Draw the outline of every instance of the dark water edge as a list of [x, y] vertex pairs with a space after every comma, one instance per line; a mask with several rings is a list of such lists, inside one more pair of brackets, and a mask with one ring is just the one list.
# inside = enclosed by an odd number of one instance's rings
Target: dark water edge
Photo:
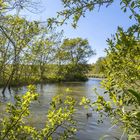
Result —
[[[84, 96], [88, 97], [89, 98], [94, 101], [96, 98], [95, 94], [93, 89], [96, 88], [98, 93], [102, 95], [103, 95], [104, 91], [105, 90], [100, 87], [100, 83], [102, 79], [98, 78], [89, 78], [89, 80], [85, 82], [65, 82], [57, 83], [41, 84], [37, 84], [37, 90], [40, 95], [39, 99], [39, 103], [34, 103], [31, 105], [31, 109], [32, 115], [30, 119], [30, 125], [34, 126], [38, 128], [42, 128], [46, 119], [46, 114], [49, 107], [49, 104], [53, 96], [54, 96], [61, 93], [65, 93], [72, 96], [78, 100], [79, 100]], [[91, 109], [87, 110], [78, 106], [76, 108], [77, 110], [75, 114], [75, 119], [77, 120], [78, 124], [78, 128], [79, 130], [76, 135], [76, 139], [81, 140], [98, 140], [102, 137], [106, 135], [106, 136], [105, 140], [116, 140], [116, 138], [120, 139], [123, 133], [121, 130], [119, 130], [117, 126], [112, 126], [110, 123], [110, 119], [108, 118], [104, 118], [104, 123], [99, 124], [97, 123], [98, 117], [98, 113], [94, 112], [90, 110]], [[17, 94], [24, 94], [27, 90], [26, 86], [22, 86], [24, 87], [16, 88], [12, 88], [12, 95], [8, 94], [8, 91], [6, 91], [7, 98], [7, 102], [8, 101], [14, 102], [14, 95]], [[88, 120], [86, 114], [88, 113], [92, 113], [92, 117], [88, 118]], [[67, 87], [73, 91], [69, 93], [66, 93], [66, 92]], [[2, 105], [1, 107], [0, 105], [0, 110], [4, 109], [4, 105]], [[120, 140], [127, 140], [126, 136], [125, 136]], [[109, 135], [113, 137], [108, 138]], [[0, 89], [0, 93], [1, 91], [3, 89]]]

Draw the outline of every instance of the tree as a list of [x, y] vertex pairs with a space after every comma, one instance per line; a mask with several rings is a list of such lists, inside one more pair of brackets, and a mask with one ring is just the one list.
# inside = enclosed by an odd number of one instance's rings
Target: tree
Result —
[[75, 29], [76, 28], [78, 20], [79, 20], [82, 15], [84, 17], [86, 12], [89, 11], [91, 11], [97, 6], [101, 7], [103, 5], [109, 6], [113, 1], [114, 0], [77, 0], [79, 1], [73, 0], [62, 0], [62, 4], [64, 8], [64, 9], [58, 12], [57, 17], [58, 18], [49, 18], [48, 21], [49, 26], [52, 26], [53, 22], [54, 23], [58, 25], [61, 25], [65, 23], [66, 23], [67, 19], [72, 18], [72, 25]]
[[39, 69], [40, 81], [42, 81], [43, 82], [46, 78], [47, 80], [47, 74], [44, 73], [47, 72], [47, 65], [51, 64], [56, 61], [55, 60], [56, 47], [57, 43], [61, 40], [58, 39], [60, 35], [59, 33], [48, 33], [49, 31], [48, 29], [47, 32], [43, 32], [41, 37], [35, 41], [30, 49], [29, 56], [30, 56], [33, 58], [30, 60], [35, 62], [34, 65], [36, 65]]
[[[38, 25], [36, 22], [29, 22], [26, 20], [22, 18], [15, 16], [17, 17], [12, 16], [8, 16], [7, 18], [8, 20], [3, 22], [3, 26], [0, 26], [0, 33], [5, 37], [7, 42], [5, 42], [4, 46], [1, 46], [6, 49], [8, 54], [4, 54], [7, 55], [9, 54], [8, 60], [9, 62], [9, 69], [10, 67], [9, 73], [5, 79], [6, 81], [6, 83], [4, 87], [2, 92], [4, 96], [5, 89], [8, 87], [10, 88], [12, 80], [17, 81], [17, 77], [19, 69], [19, 65], [22, 63], [21, 60], [22, 56], [24, 55], [24, 51], [27, 47], [32, 41], [35, 36], [39, 34]], [[5, 63], [7, 63], [6, 61]]]
[[105, 70], [105, 59], [107, 58], [103, 57], [99, 57], [95, 64], [92, 64], [91, 67], [91, 72], [94, 74], [104, 74]]
[[[124, 127], [123, 125], [125, 131], [131, 134], [139, 134], [140, 132], [140, 119], [138, 114], [140, 113], [139, 104], [140, 106], [140, 83], [139, 85], [140, 79], [139, 67], [140, 65], [140, 54], [139, 56], [140, 48], [140, 41], [130, 33], [129, 35], [129, 31], [125, 33], [122, 29], [118, 29], [118, 32], [113, 40], [108, 40], [109, 46], [110, 46], [107, 52], [106, 66], [106, 70], [105, 74], [107, 78], [104, 84], [110, 97], [113, 101], [117, 107], [118, 108], [113, 110], [119, 117], [120, 115], [120, 122], [124, 124]], [[129, 110], [125, 109], [125, 106], [129, 106]], [[123, 111], [121, 108], [122, 106], [124, 109]]]
[[106, 90], [105, 95], [106, 93], [109, 97], [111, 101], [104, 99], [102, 95], [97, 94], [97, 100], [94, 102], [89, 101], [91, 100], [85, 99], [83, 97], [82, 104], [87, 104], [95, 110], [94, 106], [98, 107], [97, 108], [96, 111], [100, 112], [102, 116], [105, 112], [105, 116], [108, 116], [112, 118], [112, 123], [115, 125], [121, 126], [124, 132], [130, 135], [138, 134], [139, 136], [140, 132], [140, 91], [140, 75], [139, 71], [140, 61], [140, 54], [139, 56], [140, 48], [140, 44], [139, 40], [132, 35], [129, 34], [129, 32], [124, 33], [124, 32], [120, 27], [117, 34], [112, 40], [108, 40], [109, 45], [110, 47], [106, 50], [107, 52], [107, 56], [105, 60], [105, 71], [104, 73], [106, 78], [103, 82], [102, 84]]
[[[57, 12], [57, 18], [49, 18], [48, 21], [48, 25], [51, 26], [54, 24], [55, 25], [63, 25], [63, 24], [68, 22], [66, 21], [70, 18], [72, 18], [72, 25], [75, 29], [77, 25], [77, 23], [81, 17], [85, 17], [85, 13], [88, 11], [92, 11], [97, 7], [105, 6], [107, 7], [111, 5], [114, 1], [115, 0], [77, 0], [79, 1], [73, 0], [62, 0], [63, 10]], [[140, 21], [139, 13], [140, 3], [139, 5], [139, 0], [120, 0], [120, 4], [122, 7], [121, 9], [125, 12], [126, 12], [128, 8], [132, 13], [132, 15], [130, 15], [130, 18], [134, 17], [135, 19]]]
[[[2, 1], [1, 4], [1, 10], [0, 37], [1, 41], [0, 48], [0, 56], [2, 57], [0, 60], [0, 75], [1, 85], [3, 86], [3, 90], [2, 92], [3, 96], [5, 96], [4, 92], [8, 86], [9, 92], [12, 85], [19, 85], [28, 83], [34, 83], [40, 81], [45, 77], [44, 75], [46, 64], [53, 60], [54, 59], [53, 57], [54, 47], [58, 42], [58, 35], [55, 34], [57, 33], [50, 33], [49, 29], [43, 24], [42, 24], [37, 21], [28, 21], [28, 20], [24, 18], [19, 16], [20, 11], [26, 8], [32, 4], [33, 1], [19, 0], [13, 1], [15, 0], [11, 0], [7, 1]], [[10, 10], [14, 10], [12, 14], [11, 15]], [[31, 8], [35, 8], [33, 4]], [[26, 4], [30, 4], [27, 7], [26, 6]], [[38, 64], [39, 68], [36, 68]], [[39, 72], [40, 76], [39, 78], [38, 74]]]
[[65, 39], [59, 49], [58, 53], [56, 55], [58, 59], [59, 57], [59, 63], [60, 67], [59, 74], [64, 76], [64, 80], [66, 80], [66, 79], [71, 81], [74, 80], [82, 80], [86, 79], [86, 74], [88, 70], [87, 62], [90, 56], [94, 55], [95, 54], [93, 50], [91, 48], [87, 40], [85, 39], [79, 38], [75, 38], [73, 39]]

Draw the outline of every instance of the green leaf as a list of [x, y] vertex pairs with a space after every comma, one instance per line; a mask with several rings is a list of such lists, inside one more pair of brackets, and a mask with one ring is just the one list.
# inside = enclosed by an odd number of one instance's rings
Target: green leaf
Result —
[[129, 92], [134, 96], [135, 96], [140, 106], [140, 93], [137, 92], [131, 89], [128, 89]]

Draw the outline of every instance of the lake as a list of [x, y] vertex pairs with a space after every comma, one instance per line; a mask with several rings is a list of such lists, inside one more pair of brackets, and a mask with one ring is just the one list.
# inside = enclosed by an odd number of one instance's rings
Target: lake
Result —
[[[29, 121], [31, 125], [35, 126], [39, 128], [43, 127], [44, 125], [45, 120], [47, 111], [52, 98], [54, 96], [58, 94], [63, 93], [73, 96], [76, 100], [80, 100], [83, 96], [85, 96], [89, 98], [93, 101], [97, 98], [96, 97], [94, 89], [96, 88], [98, 93], [105, 96], [104, 93], [104, 89], [100, 87], [101, 85], [100, 86], [101, 79], [90, 78], [87, 82], [69, 82], [53, 84], [49, 84], [37, 85], [37, 90], [39, 94], [40, 92], [39, 102], [33, 103], [31, 106], [32, 116], [33, 116], [31, 120]], [[77, 106], [77, 110], [75, 116], [76, 121], [77, 119], [78, 125], [78, 130], [79, 130], [76, 135], [76, 139], [81, 140], [99, 140], [102, 136], [106, 135], [106, 136], [105, 140], [117, 140], [114, 137], [120, 138], [122, 134], [122, 131], [117, 128], [117, 126], [112, 127], [109, 118], [105, 118], [103, 123], [98, 124], [97, 122], [98, 118], [98, 113], [94, 112], [90, 110], [91, 109], [87, 110], [79, 106]], [[12, 92], [13, 94], [9, 95], [11, 94], [6, 93], [7, 99], [13, 102], [14, 100], [14, 94], [20, 93], [22, 94], [26, 92], [26, 87], [21, 87], [20, 89], [14, 88], [12, 88]], [[87, 118], [87, 113], [92, 113], [92, 117]], [[66, 93], [67, 88], [68, 88], [73, 91], [71, 92]], [[120, 140], [126, 140], [126, 137], [122, 137], [122, 139]], [[107, 135], [113, 136], [111, 138], [107, 137]], [[0, 91], [2, 90], [1, 88]]]

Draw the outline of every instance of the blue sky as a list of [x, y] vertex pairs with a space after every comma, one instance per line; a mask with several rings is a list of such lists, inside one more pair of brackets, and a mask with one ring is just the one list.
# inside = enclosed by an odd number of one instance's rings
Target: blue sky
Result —
[[[126, 29], [135, 22], [133, 21], [135, 20], [130, 20], [129, 17], [130, 13], [129, 12], [125, 13], [123, 13], [119, 4], [119, 0], [115, 0], [115, 3], [114, 3], [110, 6], [108, 8], [104, 7], [101, 7], [99, 11], [96, 9], [92, 12], [87, 12], [85, 18], [81, 18], [79, 22], [78, 23], [78, 27], [75, 29], [72, 28], [70, 22], [70, 20], [68, 25], [65, 25], [61, 27], [58, 28], [60, 29], [64, 29], [64, 35], [68, 38], [70, 38], [81, 37], [85, 39], [85, 38], [89, 40], [89, 43], [93, 50], [96, 50], [96, 56], [90, 58], [89, 63], [94, 63], [99, 57], [104, 56], [105, 56], [105, 54], [104, 50], [108, 47], [106, 41], [106, 39], [111, 37], [111, 34], [113, 34], [117, 31], [117, 27], [120, 26]], [[42, 4], [41, 2], [42, 7], [42, 11], [38, 14], [31, 14], [25, 15], [28, 19], [32, 19], [45, 21], [48, 17], [52, 17], [56, 15], [56, 12], [62, 10], [63, 7], [62, 6], [60, 0], [42, 0]]]

